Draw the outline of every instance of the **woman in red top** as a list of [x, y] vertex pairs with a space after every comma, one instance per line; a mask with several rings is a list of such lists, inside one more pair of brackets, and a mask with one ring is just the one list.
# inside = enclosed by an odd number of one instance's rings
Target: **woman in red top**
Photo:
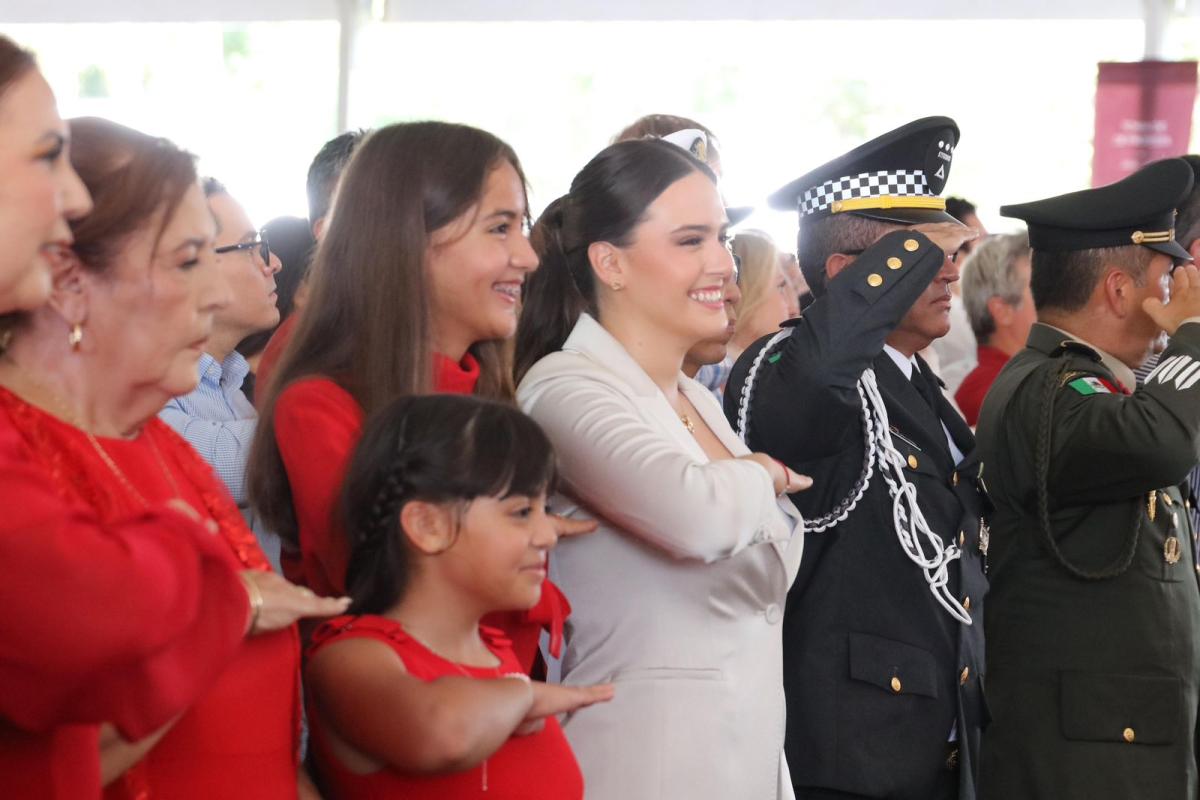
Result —
[[[99, 119], [72, 122], [73, 162], [96, 201], [92, 214], [72, 224], [73, 243], [50, 253], [52, 286], [48, 304], [7, 321], [9, 336], [0, 363], [0, 486], [5, 515], [0, 532], [6, 558], [4, 656], [1, 660], [6, 717], [31, 733], [6, 730], [0, 750], [4, 792], [15, 797], [98, 797], [100, 787], [99, 740], [106, 780], [155, 749], [123, 778], [122, 793], [144, 797], [245, 796], [251, 771], [234, 757], [248, 752], [238, 730], [249, 729], [275, 749], [273, 761], [253, 748], [254, 772], [296, 786], [294, 744], [297, 649], [294, 620], [303, 613], [337, 614], [345, 604], [315, 599], [268, 572], [260, 550], [216, 478], [184, 442], [154, 418], [166, 399], [195, 387], [200, 350], [225, 290], [212, 263], [213, 226], [189, 156], [168, 143]], [[7, 554], [29, 548], [31, 540], [53, 549], [56, 559], [32, 574], [14, 573]], [[254, 797], [285, 797], [273, 788]], [[46, 599], [43, 584], [55, 586], [56, 594]]]
[[[0, 788], [11, 798], [96, 798], [100, 794], [99, 723], [109, 721], [127, 738], [138, 739], [161, 727], [209, 685], [236, 650], [246, 630], [249, 588], [229, 566], [219, 543], [201, 521], [196, 498], [163, 498], [108, 516], [96, 504], [123, 490], [115, 476], [90, 448], [90, 432], [111, 433], [117, 405], [145, 410], [144, 387], [116, 386], [77, 371], [83, 356], [64, 359], [70, 326], [58, 325], [46, 343], [37, 342], [45, 318], [32, 312], [48, 300], [54, 263], [58, 303], [68, 296], [77, 308], [83, 286], [61, 275], [59, 252], [73, 242], [69, 223], [91, 210], [91, 198], [70, 163], [70, 132], [55, 110], [54, 97], [28, 53], [0, 36], [0, 235], [6, 244], [0, 255], [0, 358], [0, 508], [0, 690]], [[264, 599], [257, 631], [287, 625], [295, 615], [280, 615], [297, 597], [252, 577], [254, 597]], [[150, 439], [144, 436], [120, 444], [145, 456]], [[141, 184], [132, 190], [156, 199], [163, 187]], [[65, 425], [66, 415], [88, 422], [88, 427]], [[104, 397], [100, 384], [117, 392]]]
[[479, 625], [487, 612], [528, 608], [538, 602], [546, 572], [547, 554], [558, 538], [545, 506], [554, 478], [554, 455], [542, 430], [513, 407], [471, 398], [416, 396], [395, 401], [373, 418], [348, 468], [344, 504], [352, 551], [347, 578], [355, 600], [350, 615], [326, 622], [314, 635], [306, 668], [314, 751], [328, 797], [338, 800], [456, 800], [463, 798], [582, 800], [583, 786], [579, 769], [555, 717], [612, 698], [612, 686], [570, 687], [529, 681], [501, 633]]
[[[358, 148], [339, 185], [335, 207], [313, 264], [311, 296], [267, 390], [248, 470], [249, 492], [265, 523], [284, 538], [284, 574], [325, 596], [344, 592], [349, 545], [335, 515], [345, 467], [361, 433], [362, 420], [396, 398], [433, 392], [460, 393], [511, 401], [514, 391], [505, 340], [515, 333], [521, 285], [538, 263], [522, 228], [527, 216], [525, 181], [517, 157], [508, 146], [487, 132], [461, 125], [429, 122], [393, 125], [371, 133]], [[568, 605], [559, 591], [548, 581], [537, 606], [522, 614], [491, 621], [505, 629], [526, 669], [534, 664], [541, 628], [550, 628], [552, 651], [557, 653]], [[590, 529], [574, 524], [563, 533]]]

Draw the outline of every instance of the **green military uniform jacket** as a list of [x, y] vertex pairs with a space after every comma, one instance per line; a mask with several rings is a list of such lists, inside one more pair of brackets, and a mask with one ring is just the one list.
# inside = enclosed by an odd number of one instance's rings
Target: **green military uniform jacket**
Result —
[[976, 434], [994, 509], [987, 554], [991, 589], [985, 614], [987, 681], [985, 692], [993, 719], [983, 738], [980, 778], [981, 800], [1100, 800], [1104, 798], [1172, 800], [1197, 797], [1196, 729], [1200, 687], [1200, 592], [1194, 558], [1195, 540], [1187, 511], [1193, 501], [1179, 489], [1196, 460], [1200, 426], [1200, 323], [1183, 324], [1142, 388], [1127, 395], [1098, 351], [1051, 326], [1035, 325], [1026, 347], [1005, 366], [985, 400]]

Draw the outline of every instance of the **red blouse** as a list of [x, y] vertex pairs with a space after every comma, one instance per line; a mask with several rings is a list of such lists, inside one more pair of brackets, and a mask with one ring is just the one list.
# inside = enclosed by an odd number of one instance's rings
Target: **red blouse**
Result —
[[[263, 389], [255, 395], [260, 399], [266, 397], [266, 388], [299, 320], [299, 314], [297, 310], [281, 323], [269, 339], [260, 358], [258, 366], [255, 372], [255, 385]], [[256, 401], [256, 405], [261, 409], [261, 404]]]
[[[230, 566], [225, 544], [189, 518], [161, 503], [173, 494], [142, 489], [151, 507], [125, 499], [127, 491], [82, 433], [0, 388], [0, 593], [0, 749], [0, 786], [5, 797], [91, 799], [99, 796], [98, 723], [111, 722], [129, 740], [139, 739], [159, 728], [210, 686], [242, 642], [248, 603], [240, 580]], [[132, 461], [149, 459], [151, 436], [165, 457], [192, 450], [166, 427], [154, 419], [136, 440], [120, 442], [121, 465], [129, 479], [144, 487], [146, 477]], [[150, 479], [163, 473], [156, 462]]]
[[[342, 484], [351, 457], [361, 435], [364, 412], [351, 394], [329, 378], [315, 377], [293, 382], [279, 395], [274, 412], [275, 435], [291, 489], [298, 530], [299, 553], [284, 551], [281, 564], [286, 577], [324, 596], [344, 595], [349, 554], [346, 537], [335, 517]], [[502, 628], [512, 641], [520, 663], [530, 672], [536, 659], [541, 629], [550, 630], [552, 652], [557, 656], [561, 649], [562, 629], [570, 608], [565, 596], [547, 579], [538, 604], [525, 612], [505, 612], [484, 618], [486, 623]], [[481, 372], [478, 363], [468, 353], [461, 364], [436, 355], [436, 390], [441, 393], [472, 394]]]
[[[246, 638], [216, 682], [189, 707], [151, 752], [105, 791], [106, 800], [208, 800], [225, 797], [243, 797], [258, 800], [293, 800], [297, 795], [300, 719], [300, 644], [295, 624], [282, 631]], [[217, 522], [224, 560], [229, 570], [270, 570], [269, 564], [224, 485], [202, 458], [167, 426], [156, 419], [145, 429], [159, 446], [158, 454], [123, 440], [104, 440], [104, 450], [148, 500], [162, 502], [178, 493], [188, 503]], [[110, 492], [98, 505], [102, 514], [118, 514], [132, 501], [128, 492]]]
[[979, 415], [985, 396], [1002, 369], [1009, 359], [1008, 355], [999, 349], [982, 344], [977, 350], [977, 366], [965, 377], [955, 394], [955, 400], [969, 425], [973, 427], [977, 424]]
[[[327, 787], [338, 800], [459, 800], [464, 797], [497, 800], [582, 800], [584, 783], [578, 765], [555, 717], [547, 717], [543, 730], [528, 736], [514, 735], [482, 764], [464, 772], [435, 775], [406, 775], [387, 768], [368, 774], [351, 773], [330, 749], [319, 713], [309, 714], [314, 754]], [[492, 679], [518, 671], [519, 665], [509, 643], [499, 631], [481, 625], [481, 634], [489, 650], [501, 660], [498, 667], [482, 668], [456, 664], [439, 656], [405, 633], [400, 623], [380, 616], [339, 616], [318, 628], [307, 653], [309, 657], [332, 643], [351, 638], [370, 638], [387, 644], [403, 662], [408, 674], [428, 682], [447, 675]]]

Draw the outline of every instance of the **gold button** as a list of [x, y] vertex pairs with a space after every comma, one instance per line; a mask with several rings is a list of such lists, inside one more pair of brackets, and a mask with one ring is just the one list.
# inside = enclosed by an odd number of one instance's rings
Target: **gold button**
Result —
[[919, 247], [919, 243], [914, 239], [909, 239], [904, 242], [904, 249], [910, 252], [916, 251]]
[[902, 268], [902, 262], [900, 258], [896, 257], [889, 257], [886, 263], [889, 269], [896, 270]]
[[892, 677], [890, 685], [894, 693], [900, 693], [902, 688], [902, 684], [898, 677]]
[[964, 685], [968, 682], [969, 678], [969, 667], [965, 666], [960, 674], [960, 685]]
[[962, 603], [964, 610], [969, 611], [971, 607], [971, 602], [969, 596], [965, 597]]
[[959, 545], [960, 547], [964, 546], [965, 542], [965, 532], [960, 531], [959, 540]]
[[871, 273], [867, 278], [867, 282], [870, 286], [874, 287], [878, 287], [882, 285], [883, 281], [882, 276], [876, 273]]
[[1173, 506], [1174, 502], [1172, 498], [1168, 493], [1164, 492], [1160, 492], [1164, 501], [1168, 506]]
[[916, 469], [918, 466], [918, 460], [915, 455], [909, 455], [907, 459], [908, 466], [912, 469]]
[[957, 487], [959, 480], [959, 476], [957, 472], [954, 472], [951, 479], [952, 486]]
[[833, 202], [831, 209], [832, 213], [838, 213], [842, 211], [843, 205], [843, 201], [838, 200]]
[[1131, 743], [1135, 741], [1136, 736], [1135, 732], [1132, 728], [1126, 727], [1123, 732], [1123, 739], [1127, 742]]

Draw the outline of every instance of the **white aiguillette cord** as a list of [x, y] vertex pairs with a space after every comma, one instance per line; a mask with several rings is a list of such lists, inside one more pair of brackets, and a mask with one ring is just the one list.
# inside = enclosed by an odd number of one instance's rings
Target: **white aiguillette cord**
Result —
[[[879, 392], [874, 371], [868, 367], [858, 380], [857, 387], [862, 404], [865, 451], [862, 475], [847, 496], [828, 513], [813, 521], [806, 521], [805, 530], [809, 532], [825, 532], [846, 519], [865, 493], [877, 464], [893, 501], [893, 524], [898, 541], [907, 558], [921, 568], [932, 595], [951, 616], [966, 625], [973, 625], [972, 617], [949, 591], [949, 564], [961, 557], [962, 551], [955, 543], [948, 545], [929, 526], [918, 504], [916, 486], [909, 482], [904, 471], [906, 462], [893, 443], [886, 406]], [[763, 359], [781, 341], [791, 335], [793, 328], [788, 328], [778, 333], [759, 351], [747, 374], [739, 404], [737, 419], [737, 432], [744, 442], [748, 428], [749, 408], [755, 379]]]

